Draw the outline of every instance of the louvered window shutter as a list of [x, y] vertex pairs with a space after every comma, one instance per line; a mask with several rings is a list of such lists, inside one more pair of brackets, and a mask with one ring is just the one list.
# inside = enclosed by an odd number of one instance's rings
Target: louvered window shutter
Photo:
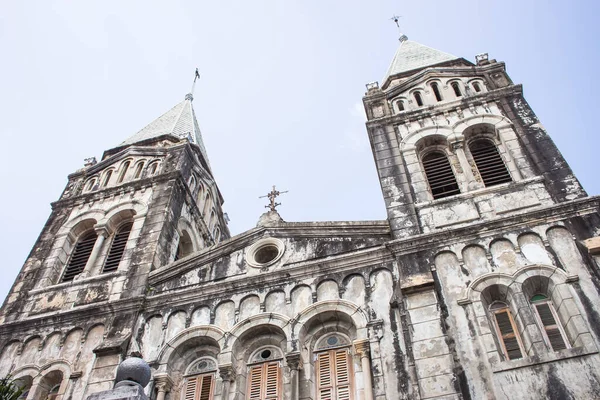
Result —
[[248, 375], [248, 400], [279, 400], [281, 391], [280, 386], [281, 375], [280, 361], [275, 362], [270, 362], [250, 367]]
[[91, 254], [97, 238], [97, 236], [94, 230], [79, 239], [72, 254], [62, 279], [62, 282], [72, 281], [76, 275], [80, 274], [84, 269]]
[[510, 360], [522, 358], [522, 354], [520, 345], [512, 317], [508, 309], [504, 309], [496, 312], [495, 317], [501, 341], [504, 347], [504, 352], [508, 359]]
[[439, 151], [435, 151], [426, 155], [422, 160], [425, 173], [433, 198], [437, 199], [453, 195], [460, 193], [460, 191], [451, 166], [445, 153]]
[[318, 354], [317, 361], [316, 371], [318, 375], [317, 380], [318, 400], [352, 400], [350, 355], [348, 349], [332, 350]]
[[537, 313], [541, 322], [549, 343], [554, 351], [562, 350], [568, 348], [567, 343], [559, 326], [556, 321], [556, 318], [554, 312], [550, 303], [544, 302], [545, 303], [534, 304]]
[[469, 148], [481, 177], [486, 187], [511, 182], [512, 179], [495, 144], [487, 140], [478, 140], [470, 144]]
[[125, 248], [132, 228], [132, 222], [122, 226], [119, 230], [115, 235], [112, 242], [103, 270], [104, 273], [109, 272], [116, 271], [124, 253]]
[[186, 379], [186, 382], [184, 392], [184, 400], [213, 400], [214, 378], [213, 374], [206, 374]]

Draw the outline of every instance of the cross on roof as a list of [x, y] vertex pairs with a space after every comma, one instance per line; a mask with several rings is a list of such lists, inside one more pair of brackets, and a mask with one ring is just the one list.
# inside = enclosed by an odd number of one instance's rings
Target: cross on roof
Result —
[[282, 203], [279, 203], [275, 202], [276, 197], [277, 197], [281, 194], [289, 192], [287, 191], [280, 191], [276, 190], [276, 186], [274, 185], [273, 184], [272, 191], [267, 194], [263, 196], [258, 197], [261, 198], [269, 198], [270, 204], [266, 205], [265, 208], [269, 208], [271, 212], [272, 211], [276, 211], [276, 207]]

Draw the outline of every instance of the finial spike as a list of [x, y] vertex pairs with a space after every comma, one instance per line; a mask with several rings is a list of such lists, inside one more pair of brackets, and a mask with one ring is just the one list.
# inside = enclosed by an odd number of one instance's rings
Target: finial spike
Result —
[[396, 25], [398, 29], [399, 35], [399, 41], [402, 43], [409, 39], [408, 38], [405, 34], [402, 33], [399, 23], [399, 19], [403, 16], [394, 15], [390, 20], [392, 20]]
[[196, 68], [193, 82], [192, 87], [190, 93], [187, 94], [185, 98], [187, 100], [193, 101], [193, 93], [194, 95], [196, 81], [200, 78], [200, 76], [198, 68]]

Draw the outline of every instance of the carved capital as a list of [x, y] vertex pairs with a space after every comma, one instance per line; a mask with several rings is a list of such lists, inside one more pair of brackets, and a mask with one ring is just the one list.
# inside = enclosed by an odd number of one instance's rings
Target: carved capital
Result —
[[110, 235], [108, 228], [105, 224], [96, 224], [95, 226], [94, 224], [94, 229], [98, 236], [103, 236], [104, 238], [108, 238]]
[[219, 366], [219, 375], [221, 379], [225, 382], [226, 381], [232, 382], [234, 381], [236, 376], [235, 371], [232, 365], [231, 364], [227, 364], [225, 365]]
[[288, 367], [293, 370], [298, 370], [302, 369], [302, 361], [301, 356], [299, 352], [292, 352], [294, 353], [289, 353], [285, 356]]
[[369, 357], [370, 351], [370, 344], [368, 340], [362, 340], [360, 341], [356, 341], [355, 340], [354, 345], [356, 352], [361, 358], [365, 357]]
[[173, 386], [173, 382], [169, 375], [165, 373], [162, 373], [154, 375], [154, 380], [155, 386], [159, 392], [162, 392], [167, 393], [170, 391]]
[[460, 140], [458, 140], [451, 143], [450, 144], [453, 151], [456, 151], [460, 149], [464, 149], [464, 141]]

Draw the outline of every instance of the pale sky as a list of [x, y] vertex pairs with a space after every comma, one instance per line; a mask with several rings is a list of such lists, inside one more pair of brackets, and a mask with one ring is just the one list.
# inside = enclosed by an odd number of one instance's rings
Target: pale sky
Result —
[[83, 159], [112, 148], [183, 99], [190, 88], [195, 67], [199, 67], [202, 77], [196, 88], [194, 105], [216, 180], [224, 197], [233, 235], [254, 227], [266, 203], [258, 198], [275, 185], [290, 192], [281, 197], [280, 215], [287, 221], [360, 220], [385, 219], [385, 210], [364, 123], [362, 103], [366, 83], [382, 79], [398, 45], [398, 32], [390, 17], [400, 13], [403, 31], [410, 39], [469, 60], [482, 51], [505, 63], [514, 82], [524, 84], [524, 95], [591, 196], [600, 192], [595, 163], [600, 142], [593, 123], [599, 108], [597, 71], [600, 55], [597, 1], [392, 1], [323, 0], [271, 1], [1, 1], [0, 6], [0, 136], [3, 144], [0, 171], [2, 181], [0, 247], [4, 280], [0, 281], [0, 298], [4, 298], [50, 214], [50, 203], [58, 199], [71, 173], [83, 166]]

